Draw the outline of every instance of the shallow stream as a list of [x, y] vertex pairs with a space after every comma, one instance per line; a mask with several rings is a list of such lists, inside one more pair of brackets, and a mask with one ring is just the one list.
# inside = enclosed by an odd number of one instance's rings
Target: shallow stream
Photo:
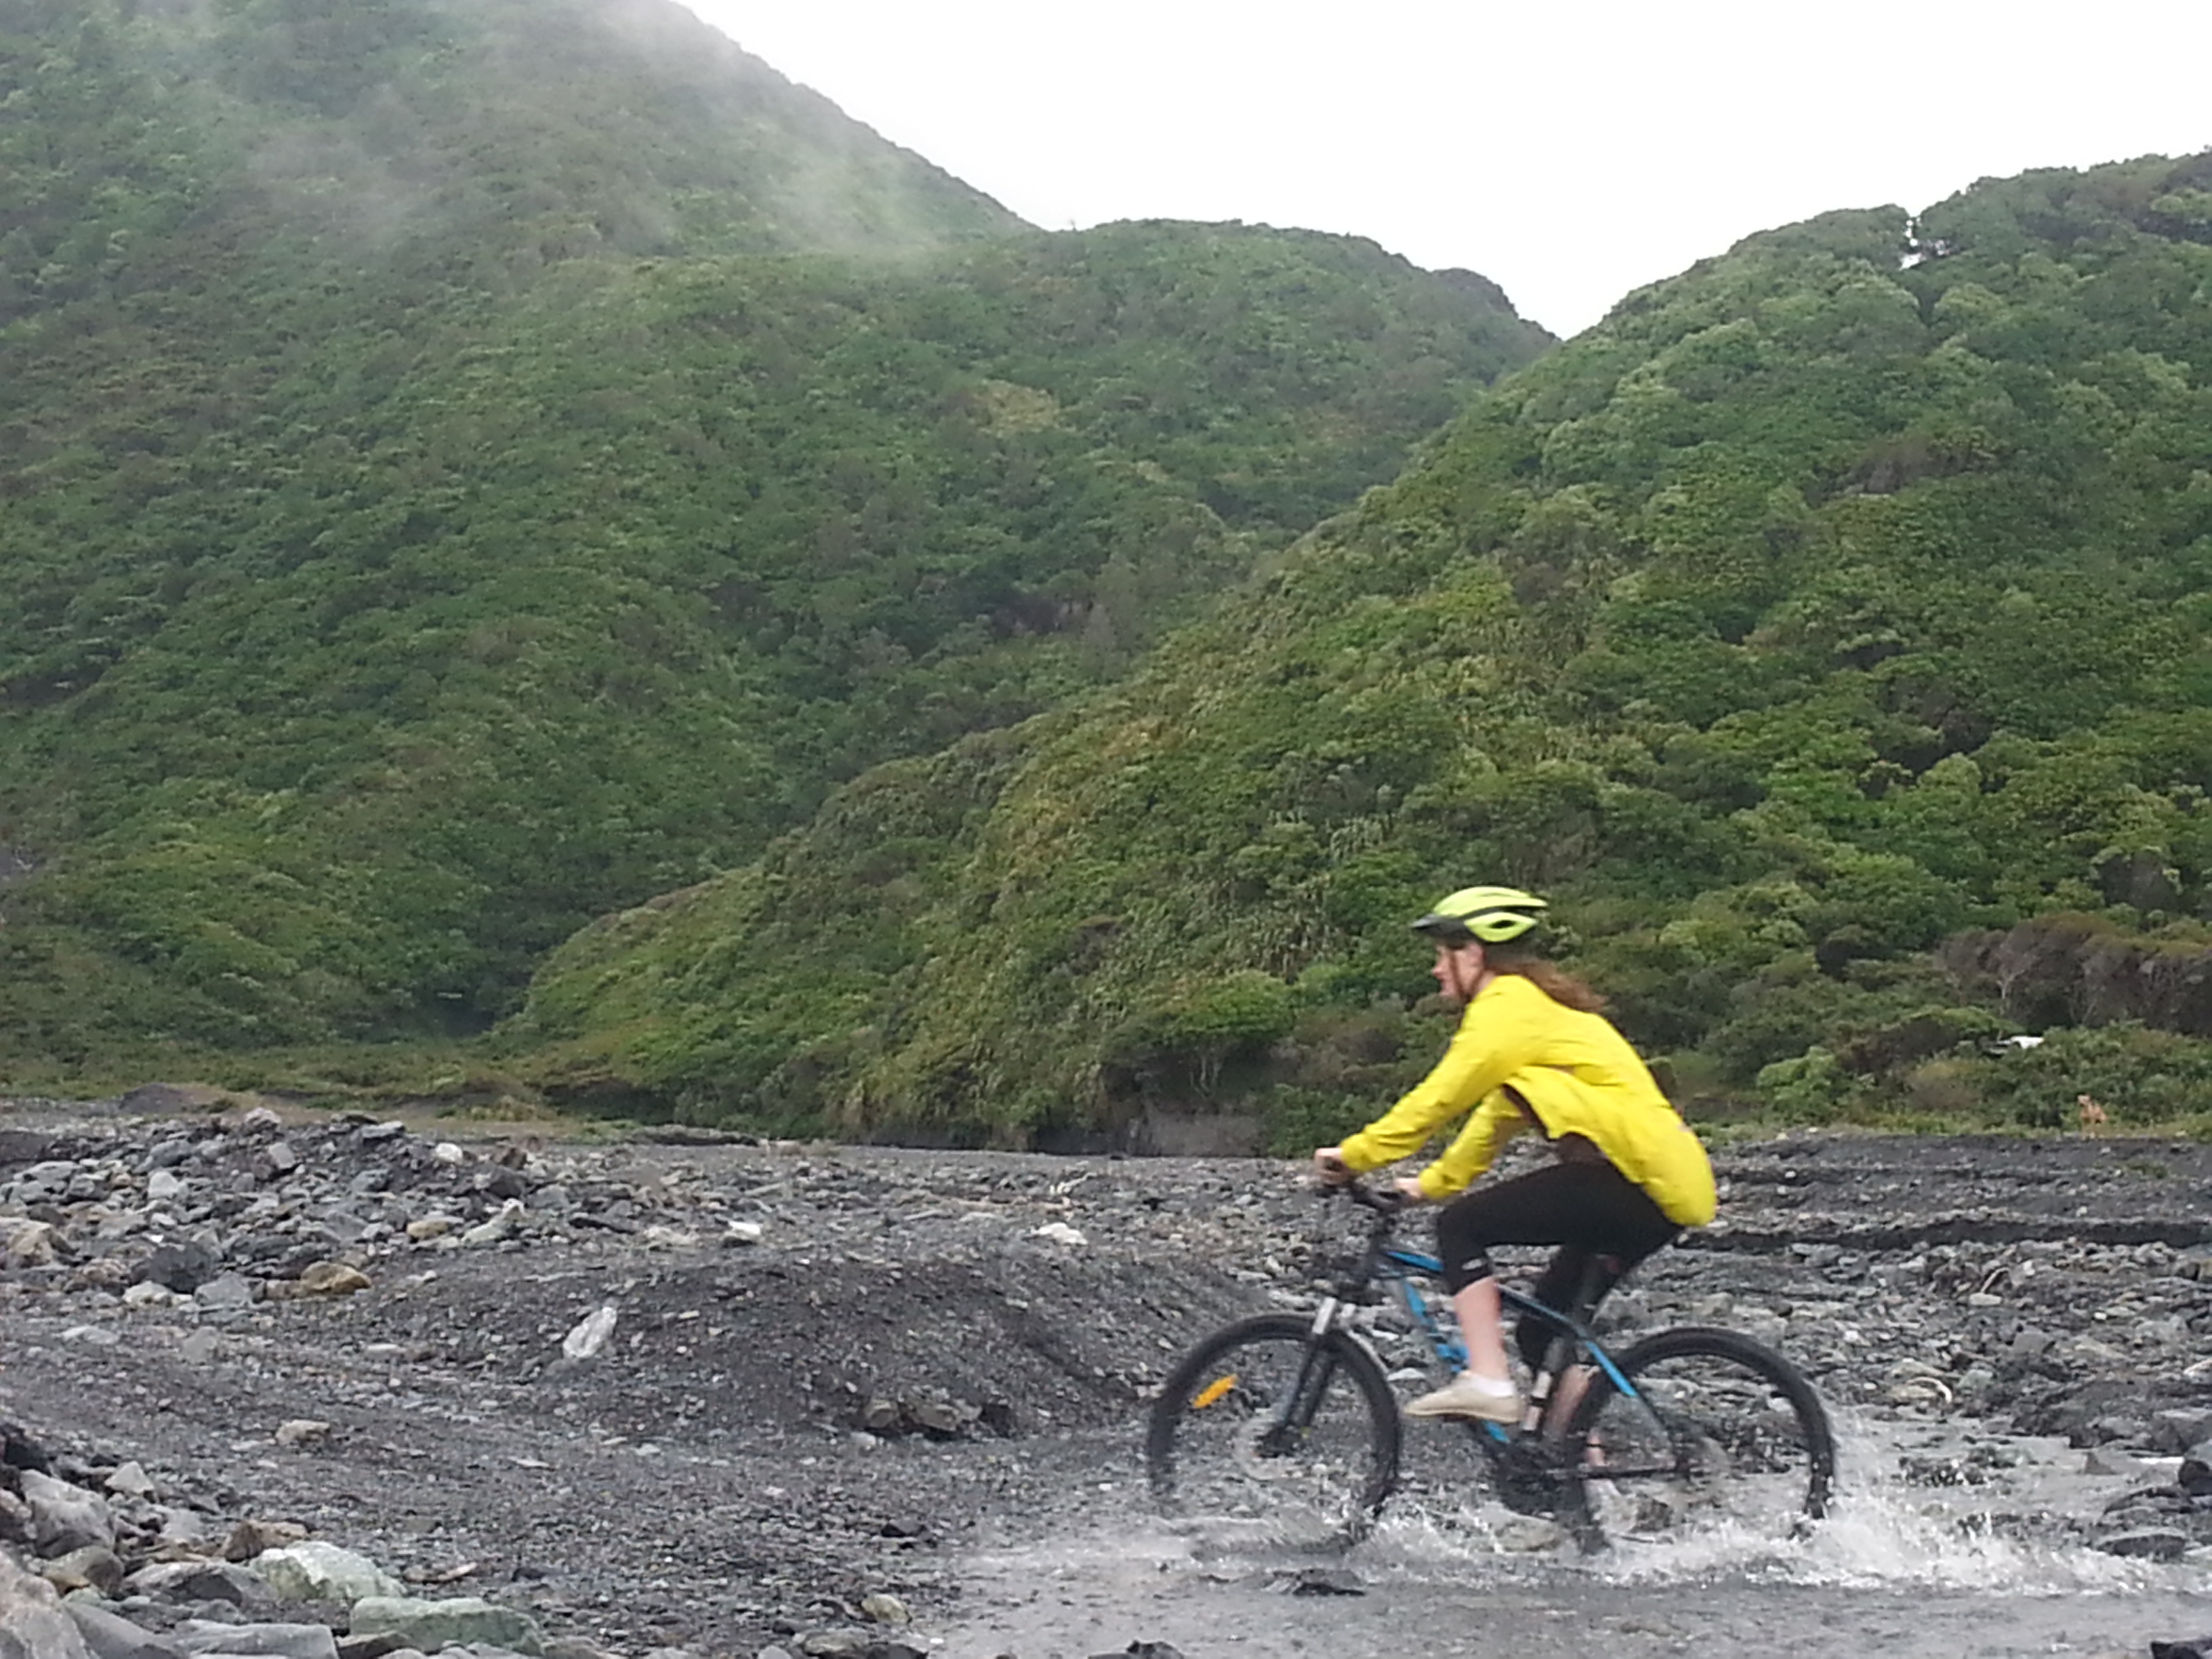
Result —
[[1146, 1518], [1125, 1481], [1101, 1482], [1095, 1520], [978, 1553], [960, 1572], [970, 1615], [943, 1633], [945, 1659], [1078, 1659], [1128, 1651], [1131, 1643], [1169, 1643], [1188, 1659], [1229, 1654], [1395, 1659], [1403, 1655], [1624, 1656], [1693, 1653], [1702, 1659], [1783, 1654], [1960, 1659], [2002, 1655], [2147, 1656], [2150, 1641], [2212, 1638], [2212, 1562], [2126, 1559], [2086, 1546], [2074, 1530], [2126, 1489], [2172, 1478], [2170, 1466], [2133, 1477], [2086, 1474], [2084, 1453], [2057, 1439], [1996, 1436], [1957, 1422], [1845, 1421], [1841, 1492], [1833, 1514], [1803, 1539], [1781, 1542], [1724, 1537], [1656, 1547], [1627, 1542], [1592, 1558], [1545, 1540], [1544, 1524], [1486, 1505], [1393, 1505], [1370, 1539], [1336, 1552]]

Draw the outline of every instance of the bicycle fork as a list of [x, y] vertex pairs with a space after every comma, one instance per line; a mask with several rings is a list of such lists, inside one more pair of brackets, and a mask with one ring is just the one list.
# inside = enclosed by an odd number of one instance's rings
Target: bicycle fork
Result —
[[1289, 1440], [1308, 1431], [1335, 1371], [1336, 1361], [1327, 1340], [1336, 1324], [1343, 1304], [1335, 1297], [1323, 1297], [1310, 1328], [1310, 1336], [1303, 1352], [1297, 1377], [1261, 1439], [1261, 1449], [1278, 1452], [1289, 1449]]

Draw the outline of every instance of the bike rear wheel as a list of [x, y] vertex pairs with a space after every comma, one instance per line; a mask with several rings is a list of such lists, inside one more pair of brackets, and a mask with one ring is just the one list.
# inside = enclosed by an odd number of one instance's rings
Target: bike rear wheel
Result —
[[1362, 1533], [1398, 1480], [1401, 1426], [1395, 1396], [1380, 1367], [1364, 1347], [1339, 1331], [1315, 1337], [1309, 1322], [1291, 1315], [1267, 1315], [1248, 1319], [1214, 1333], [1187, 1354], [1166, 1379], [1151, 1414], [1146, 1444], [1147, 1470], [1155, 1499], [1168, 1514], [1241, 1522], [1283, 1540]]
[[1569, 1442], [1580, 1446], [1586, 1542], [1630, 1538], [1673, 1541], [1697, 1534], [1724, 1542], [1761, 1542], [1791, 1538], [1826, 1512], [1834, 1478], [1835, 1447], [1826, 1413], [1808, 1380], [1782, 1356], [1745, 1335], [1714, 1328], [1685, 1328], [1656, 1334], [1627, 1351], [1616, 1363], [1633, 1391], [1626, 1393], [1601, 1371], [1576, 1413]]

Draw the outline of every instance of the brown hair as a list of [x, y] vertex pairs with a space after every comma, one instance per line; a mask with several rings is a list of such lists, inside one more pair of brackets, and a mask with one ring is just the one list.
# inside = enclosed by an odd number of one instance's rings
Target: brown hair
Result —
[[1525, 977], [1553, 1000], [1570, 1008], [1583, 1012], [1600, 1013], [1607, 1006], [1607, 999], [1577, 976], [1544, 958], [1501, 947], [1485, 947], [1484, 967], [1494, 973]]

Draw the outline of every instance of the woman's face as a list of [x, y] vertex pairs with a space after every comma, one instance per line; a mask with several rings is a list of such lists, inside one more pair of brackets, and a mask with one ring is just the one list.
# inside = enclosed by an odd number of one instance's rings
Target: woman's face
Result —
[[1462, 1007], [1474, 998], [1484, 969], [1484, 951], [1480, 942], [1471, 942], [1455, 947], [1437, 944], [1432, 973], [1438, 984], [1442, 996], [1449, 1006]]

